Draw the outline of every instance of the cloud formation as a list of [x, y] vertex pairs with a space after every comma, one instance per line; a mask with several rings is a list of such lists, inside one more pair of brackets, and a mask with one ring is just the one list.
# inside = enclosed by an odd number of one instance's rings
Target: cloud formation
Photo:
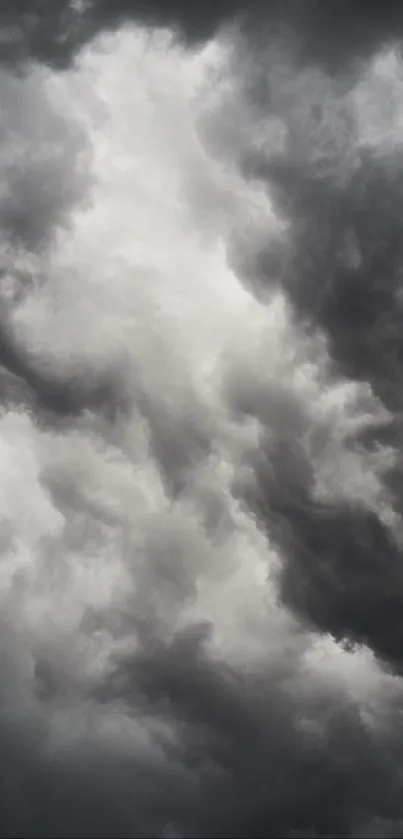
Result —
[[159, 28], [169, 27], [182, 42], [192, 45], [202, 43], [211, 38], [222, 28], [234, 22], [241, 23], [256, 38], [258, 33], [263, 31], [265, 40], [267, 36], [280, 33], [292, 40], [297, 47], [300, 61], [323, 64], [334, 72], [367, 58], [380, 46], [394, 41], [402, 36], [403, 16], [398, 0], [384, 0], [382, 7], [368, 0], [331, 0], [325, 5], [313, 0], [225, 0], [189, 3], [184, 0], [58, 0], [57, 4], [49, 0], [4, 0], [1, 11], [3, 60], [13, 62], [39, 60], [59, 67], [68, 65], [84, 45], [104, 31], [115, 31], [120, 25], [131, 22]]
[[[233, 141], [234, 154], [248, 181], [264, 186], [279, 223], [251, 235], [235, 231], [231, 247], [232, 264], [261, 300], [284, 291], [298, 321], [311, 333], [319, 329], [326, 338], [334, 375], [362, 384], [362, 411], [371, 392], [385, 409], [383, 429], [357, 428], [343, 439], [350, 453], [331, 465], [333, 484], [342, 463], [349, 473], [353, 463], [368, 462], [381, 456], [382, 447], [391, 459], [383, 479], [392, 512], [398, 514], [401, 507], [400, 475], [400, 356], [401, 286], [399, 136], [401, 64], [395, 49], [374, 56], [361, 76], [348, 87], [316, 66], [298, 69], [291, 54], [285, 59], [277, 54], [264, 58], [259, 49], [251, 62], [248, 54], [241, 70], [239, 85], [232, 89], [215, 129], [206, 131], [207, 144], [221, 157], [227, 145], [226, 126], [239, 126], [238, 140]], [[326, 448], [328, 431], [312, 433], [317, 416], [302, 416], [297, 426], [294, 406], [292, 429], [284, 425], [284, 408], [273, 412], [273, 396], [259, 365], [255, 364], [258, 375], [250, 369], [231, 391], [229, 400], [240, 410], [258, 417], [265, 430], [257, 468], [260, 516], [277, 535], [286, 560], [283, 570], [283, 596], [308, 619], [340, 640], [367, 644], [374, 652], [400, 668], [401, 642], [400, 617], [402, 592], [400, 527], [392, 534], [379, 509], [363, 509], [366, 479], [355, 498], [323, 495], [317, 470]], [[392, 90], [389, 127], [385, 128], [385, 89]], [[282, 491], [281, 475], [288, 476]], [[284, 404], [290, 409], [289, 393]]]
[[403, 825], [402, 626], [400, 239], [401, 14], [398, 4], [338, 3], [257, 3], [137, 3], [27, 4], [2, 4], [1, 140], [0, 507], [0, 782], [2, 794], [0, 833], [10, 837], [188, 837], [212, 839], [276, 837], [398, 837]]

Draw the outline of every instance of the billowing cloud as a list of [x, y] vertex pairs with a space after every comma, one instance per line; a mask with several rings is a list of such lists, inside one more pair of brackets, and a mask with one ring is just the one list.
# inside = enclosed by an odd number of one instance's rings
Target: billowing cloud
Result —
[[382, 14], [365, 4], [272, 3], [140, 3], [27, 4], [1, 5], [3, 40], [0, 220], [1, 249], [0, 418], [0, 780], [2, 795], [0, 834], [12, 837], [193, 837], [214, 839], [275, 837], [398, 836], [403, 822], [401, 449], [400, 346], [400, 164], [401, 12], [396, 4], [384, 3]]
[[39, 60], [59, 67], [68, 65], [86, 43], [104, 31], [113, 31], [126, 22], [140, 23], [149, 27], [170, 28], [181, 42], [193, 45], [202, 43], [233, 22], [241, 23], [254, 38], [263, 32], [266, 40], [268, 34], [280, 33], [291, 39], [297, 47], [299, 57], [303, 63], [313, 60], [336, 72], [347, 65], [352, 66], [371, 55], [380, 45], [394, 41], [402, 36], [403, 18], [400, 4], [395, 0], [384, 0], [382, 7], [368, 0], [330, 0], [325, 5], [313, 0], [217, 0], [204, 3], [190, 3], [185, 0], [58, 0], [57, 4], [50, 0], [4, 0], [1, 11], [2, 45], [3, 60], [13, 62]]
[[[279, 52], [275, 43], [271, 54], [241, 52], [239, 83], [230, 85], [220, 112], [212, 99], [204, 129], [205, 143], [220, 160], [228, 146], [228, 125], [232, 126], [231, 150], [248, 182], [264, 188], [278, 224], [234, 230], [229, 255], [236, 271], [261, 300], [270, 300], [273, 294], [284, 293], [299, 324], [310, 333], [325, 335], [332, 377], [340, 377], [339, 398], [356, 397], [367, 417], [373, 414], [368, 400], [375, 396], [384, 410], [384, 421], [376, 430], [371, 422], [341, 432], [349, 455], [337, 454], [333, 438], [329, 449], [329, 418], [318, 405], [327, 400], [325, 379], [319, 380], [320, 395], [301, 412], [285, 386], [273, 388], [273, 370], [263, 373], [262, 349], [239, 379], [237, 365], [231, 374], [230, 403], [242, 413], [259, 417], [263, 439], [255, 466], [259, 489], [252, 502], [271, 533], [275, 533], [285, 558], [281, 583], [284, 599], [308, 619], [340, 640], [368, 644], [375, 653], [400, 668], [401, 633], [400, 619], [402, 591], [400, 526], [385, 520], [384, 505], [362, 508], [372, 479], [357, 476], [363, 464], [388, 463], [381, 485], [389, 495], [388, 509], [397, 515], [401, 507], [400, 474], [400, 356], [401, 284], [399, 138], [401, 66], [397, 51], [385, 49], [370, 60], [362, 74], [347, 86], [318, 67], [298, 68], [291, 53]], [[323, 456], [336, 458], [325, 468], [332, 486], [331, 501], [323, 481]], [[228, 78], [237, 77], [235, 60]], [[320, 433], [312, 429], [323, 422], [327, 425]], [[342, 381], [343, 376], [352, 381], [348, 389]], [[284, 350], [278, 362], [284, 368]], [[337, 483], [343, 490], [334, 494]], [[391, 95], [386, 104], [386, 89]]]

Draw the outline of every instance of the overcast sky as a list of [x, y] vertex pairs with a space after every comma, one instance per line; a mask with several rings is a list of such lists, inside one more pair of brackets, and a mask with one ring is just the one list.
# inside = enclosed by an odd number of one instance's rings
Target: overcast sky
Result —
[[46, 0], [2, 0], [0, 19], [0, 835], [10, 837], [84, 839], [269, 839], [273, 837], [398, 837], [403, 835], [403, 181], [403, 10], [399, 2], [287, 0], [181, 0], [61, 2]]

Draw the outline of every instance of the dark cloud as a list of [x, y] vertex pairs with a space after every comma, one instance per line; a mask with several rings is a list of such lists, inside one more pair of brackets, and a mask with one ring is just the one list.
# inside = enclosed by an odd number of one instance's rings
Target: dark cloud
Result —
[[361, 509], [358, 503], [322, 503], [313, 497], [313, 475], [306, 460], [301, 470], [302, 448], [293, 446], [288, 439], [267, 447], [266, 460], [262, 457], [257, 469], [259, 488], [255, 499], [249, 499], [266, 524], [270, 536], [278, 545], [284, 558], [284, 566], [281, 573], [281, 588], [284, 601], [304, 619], [332, 635], [339, 641], [367, 645], [384, 661], [401, 671], [403, 582], [400, 549], [389, 529], [376, 513]]
[[[159, 837], [171, 834], [195, 839], [400, 836], [402, 821], [401, 251], [402, 180], [398, 114], [401, 75], [398, 52], [386, 54], [403, 30], [401, 4], [367, 2], [2, 3], [1, 18], [4, 62], [25, 72], [2, 75], [0, 234], [2, 238], [0, 365], [0, 834], [15, 837]], [[66, 116], [49, 94], [46, 70], [31, 69], [30, 60], [67, 68], [83, 45], [102, 32], [132, 21], [174, 28], [189, 45], [206, 39], [241, 14], [243, 35], [232, 35], [232, 62], [222, 71], [219, 106], [196, 124], [205, 151], [215, 156], [211, 181], [224, 158], [228, 199], [216, 211], [214, 189], [206, 189], [193, 216], [195, 170], [210, 165], [197, 151], [180, 144], [180, 164], [167, 152], [181, 135], [188, 105], [173, 107], [163, 101], [168, 140], [156, 148], [164, 156], [163, 179], [148, 148], [156, 132], [151, 104], [134, 185], [127, 162], [142, 130], [141, 97], [155, 104], [161, 82], [158, 63], [165, 48], [167, 62], [166, 100], [175, 101], [175, 71], [192, 85], [184, 51], [174, 51], [179, 70], [169, 64], [169, 47], [158, 47], [148, 89], [145, 51], [121, 78], [118, 73], [118, 98], [143, 71], [144, 91], [127, 111], [128, 157], [115, 140], [103, 143], [108, 120], [85, 130], [94, 131], [94, 154], [106, 159], [112, 150], [119, 163], [104, 176], [112, 192], [123, 168], [121, 240], [130, 239], [129, 267], [120, 263], [121, 231], [108, 239], [113, 212], [120, 209], [112, 200], [105, 212], [76, 218], [69, 251], [73, 212], [84, 195], [102, 203], [102, 190], [90, 192], [87, 145], [65, 102]], [[226, 260], [203, 263], [204, 274], [195, 273], [210, 243], [200, 228], [209, 208], [209, 230], [232, 202], [248, 215], [248, 189], [259, 188], [274, 212], [248, 236], [236, 225], [228, 233], [228, 261], [248, 287], [269, 304], [254, 307], [231, 285]], [[217, 351], [208, 321], [221, 304], [211, 291], [211, 305], [203, 307], [207, 275], [230, 283]], [[185, 213], [198, 228], [187, 231], [177, 206], [184, 197], [169, 178], [173, 167], [187, 182]], [[157, 200], [145, 225], [145, 247], [137, 228], [155, 177]], [[195, 271], [194, 306], [179, 308]], [[113, 80], [99, 82], [106, 104], [114, 97]], [[121, 60], [108, 47], [95, 61], [111, 61], [114, 70]], [[162, 282], [153, 259], [162, 242]], [[232, 295], [246, 316], [232, 318]], [[390, 84], [395, 96], [389, 113], [385, 103]], [[162, 316], [173, 308], [173, 331]], [[145, 301], [144, 285], [160, 306]], [[185, 261], [185, 282], [174, 285]], [[191, 241], [192, 265], [183, 254]], [[152, 265], [145, 278], [138, 263]]]
[[1, 18], [3, 30], [2, 41], [3, 60], [17, 61], [35, 59], [58, 66], [66, 66], [85, 43], [104, 30], [113, 29], [123, 23], [132, 21], [154, 26], [172, 27], [189, 43], [201, 42], [214, 35], [219, 27], [236, 20], [242, 20], [256, 37], [256, 25], [261, 30], [262, 23], [268, 25], [270, 31], [283, 31], [297, 41], [301, 60], [319, 62], [336, 69], [371, 53], [381, 44], [401, 37], [403, 30], [403, 17], [398, 0], [386, 0], [381, 6], [368, 0], [345, 0], [338, 2], [331, 0], [325, 5], [314, 0], [266, 0], [219, 0], [200, 3], [183, 0], [131, 0], [85, 0], [77, 2], [42, 0], [32, 3], [27, 0], [2, 3]]
[[[370, 382], [378, 396], [394, 411], [400, 407], [401, 343], [401, 207], [402, 195], [400, 150], [392, 151], [384, 156], [367, 149], [358, 149], [350, 171], [348, 153], [354, 150], [354, 135], [349, 148], [338, 151], [337, 140], [343, 130], [343, 124], [334, 129], [334, 137], [323, 137], [323, 144], [329, 142], [331, 159], [315, 160], [315, 152], [321, 156], [321, 132], [327, 133], [326, 119], [329, 113], [316, 123], [316, 114], [308, 115], [302, 138], [295, 137], [295, 147], [282, 158], [251, 163], [254, 176], [267, 179], [280, 210], [291, 224], [290, 236], [284, 245], [279, 242], [280, 253], [273, 247], [279, 268], [273, 270], [271, 249], [257, 255], [261, 283], [279, 282], [287, 291], [302, 317], [323, 327], [330, 340], [330, 349], [343, 374], [349, 377]], [[310, 161], [305, 143], [316, 132], [320, 138]]]
[[[234, 113], [252, 120], [252, 127], [235, 151], [242, 171], [249, 181], [262, 184], [277, 216], [277, 227], [255, 239], [235, 235], [229, 252], [236, 271], [263, 300], [279, 290], [287, 294], [297, 321], [309, 333], [324, 333], [333, 365], [330, 375], [367, 384], [390, 413], [390, 421], [383, 429], [359, 431], [349, 447], [369, 454], [386, 443], [397, 453], [384, 481], [392, 491], [395, 512], [401, 509], [400, 415], [401, 411], [402, 335], [402, 216], [401, 147], [393, 121], [399, 108], [393, 91], [400, 90], [401, 64], [397, 52], [387, 51], [388, 42], [381, 28], [382, 55], [368, 56], [369, 64], [361, 66], [358, 78], [340, 79], [310, 50], [311, 67], [302, 67], [293, 48], [281, 52], [275, 38], [271, 55], [263, 53], [260, 42], [251, 56], [241, 48], [239, 77], [234, 63], [236, 102], [227, 103], [228, 111], [207, 129], [207, 144], [221, 155], [228, 142], [224, 127]], [[280, 424], [271, 389], [264, 391], [258, 379], [247, 382], [235, 374], [236, 388], [229, 394], [233, 407], [257, 416], [267, 431], [254, 467], [258, 485], [250, 502], [283, 552], [284, 565], [280, 574], [283, 600], [311, 623], [341, 641], [368, 645], [383, 661], [401, 670], [402, 631], [400, 617], [402, 600], [401, 541], [382, 518], [381, 511], [362, 510], [361, 499], [325, 502], [318, 498], [314, 462], [309, 458], [305, 426], [295, 422], [294, 404], [280, 410]], [[349, 42], [340, 42], [340, 56], [348, 57]], [[390, 112], [386, 113], [384, 103], [389, 93]], [[361, 55], [357, 40], [354, 56]]]
[[[122, 704], [140, 719], [145, 730], [158, 720], [151, 748], [138, 732], [138, 740], [125, 755], [122, 743], [116, 753], [87, 735], [76, 745], [73, 731], [71, 745], [47, 748], [48, 726], [39, 710], [36, 734], [24, 732], [21, 726], [2, 733], [3, 772], [9, 792], [2, 814], [2, 828], [7, 835], [107, 837], [112, 828], [118, 837], [161, 836], [167, 823], [175, 825], [180, 836], [251, 839], [280, 836], [360, 836], [367, 829], [374, 811], [391, 822], [400, 811], [401, 789], [398, 768], [401, 757], [401, 733], [397, 715], [392, 736], [383, 739], [360, 716], [359, 709], [333, 685], [317, 682], [309, 674], [281, 666], [267, 677], [260, 671], [246, 676], [221, 663], [212, 661], [205, 648], [206, 632], [197, 627], [177, 636], [172, 642], [154, 642], [139, 655], [118, 661], [106, 687], [93, 687], [99, 706], [91, 705], [95, 725], [101, 725], [101, 712], [112, 721]], [[164, 740], [164, 723], [167, 719], [174, 735]], [[64, 725], [80, 725], [80, 717], [73, 714]]]
[[[393, 809], [396, 790], [387, 793], [386, 769], [368, 731], [360, 722], [353, 706], [348, 705], [334, 712], [330, 709], [334, 700], [318, 684], [313, 705], [304, 695], [303, 677], [294, 697], [286, 686], [290, 671], [274, 671], [268, 681], [261, 673], [247, 678], [223, 665], [215, 666], [206, 656], [197, 633], [190, 636], [176, 639], [172, 645], [154, 648], [153, 655], [125, 665], [126, 680], [120, 672], [119, 693], [127, 691], [131, 682], [145, 696], [147, 707], [164, 709], [183, 726], [185, 751], [182, 758], [188, 767], [198, 772], [199, 809], [186, 820], [177, 815], [186, 835], [226, 837], [291, 836], [295, 832], [314, 831], [314, 835], [348, 835], [355, 807], [357, 824], [373, 806], [367, 795], [373, 796], [375, 777], [382, 779], [378, 792], [383, 804]], [[351, 737], [354, 742], [354, 757], [347, 768], [346, 761]], [[311, 714], [317, 725], [315, 733], [309, 731]]]

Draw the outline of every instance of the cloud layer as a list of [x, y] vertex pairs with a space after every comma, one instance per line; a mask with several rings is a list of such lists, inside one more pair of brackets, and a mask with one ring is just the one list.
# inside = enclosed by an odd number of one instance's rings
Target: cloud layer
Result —
[[397, 3], [384, 3], [382, 14], [366, 3], [301, 3], [216, 2], [193, 9], [187, 3], [18, 4], [2, 4], [0, 252], [0, 459], [1, 633], [0, 738], [1, 834], [12, 837], [266, 837], [399, 836], [403, 828], [402, 624], [401, 409], [401, 95], [403, 73], [399, 50], [402, 16]]

